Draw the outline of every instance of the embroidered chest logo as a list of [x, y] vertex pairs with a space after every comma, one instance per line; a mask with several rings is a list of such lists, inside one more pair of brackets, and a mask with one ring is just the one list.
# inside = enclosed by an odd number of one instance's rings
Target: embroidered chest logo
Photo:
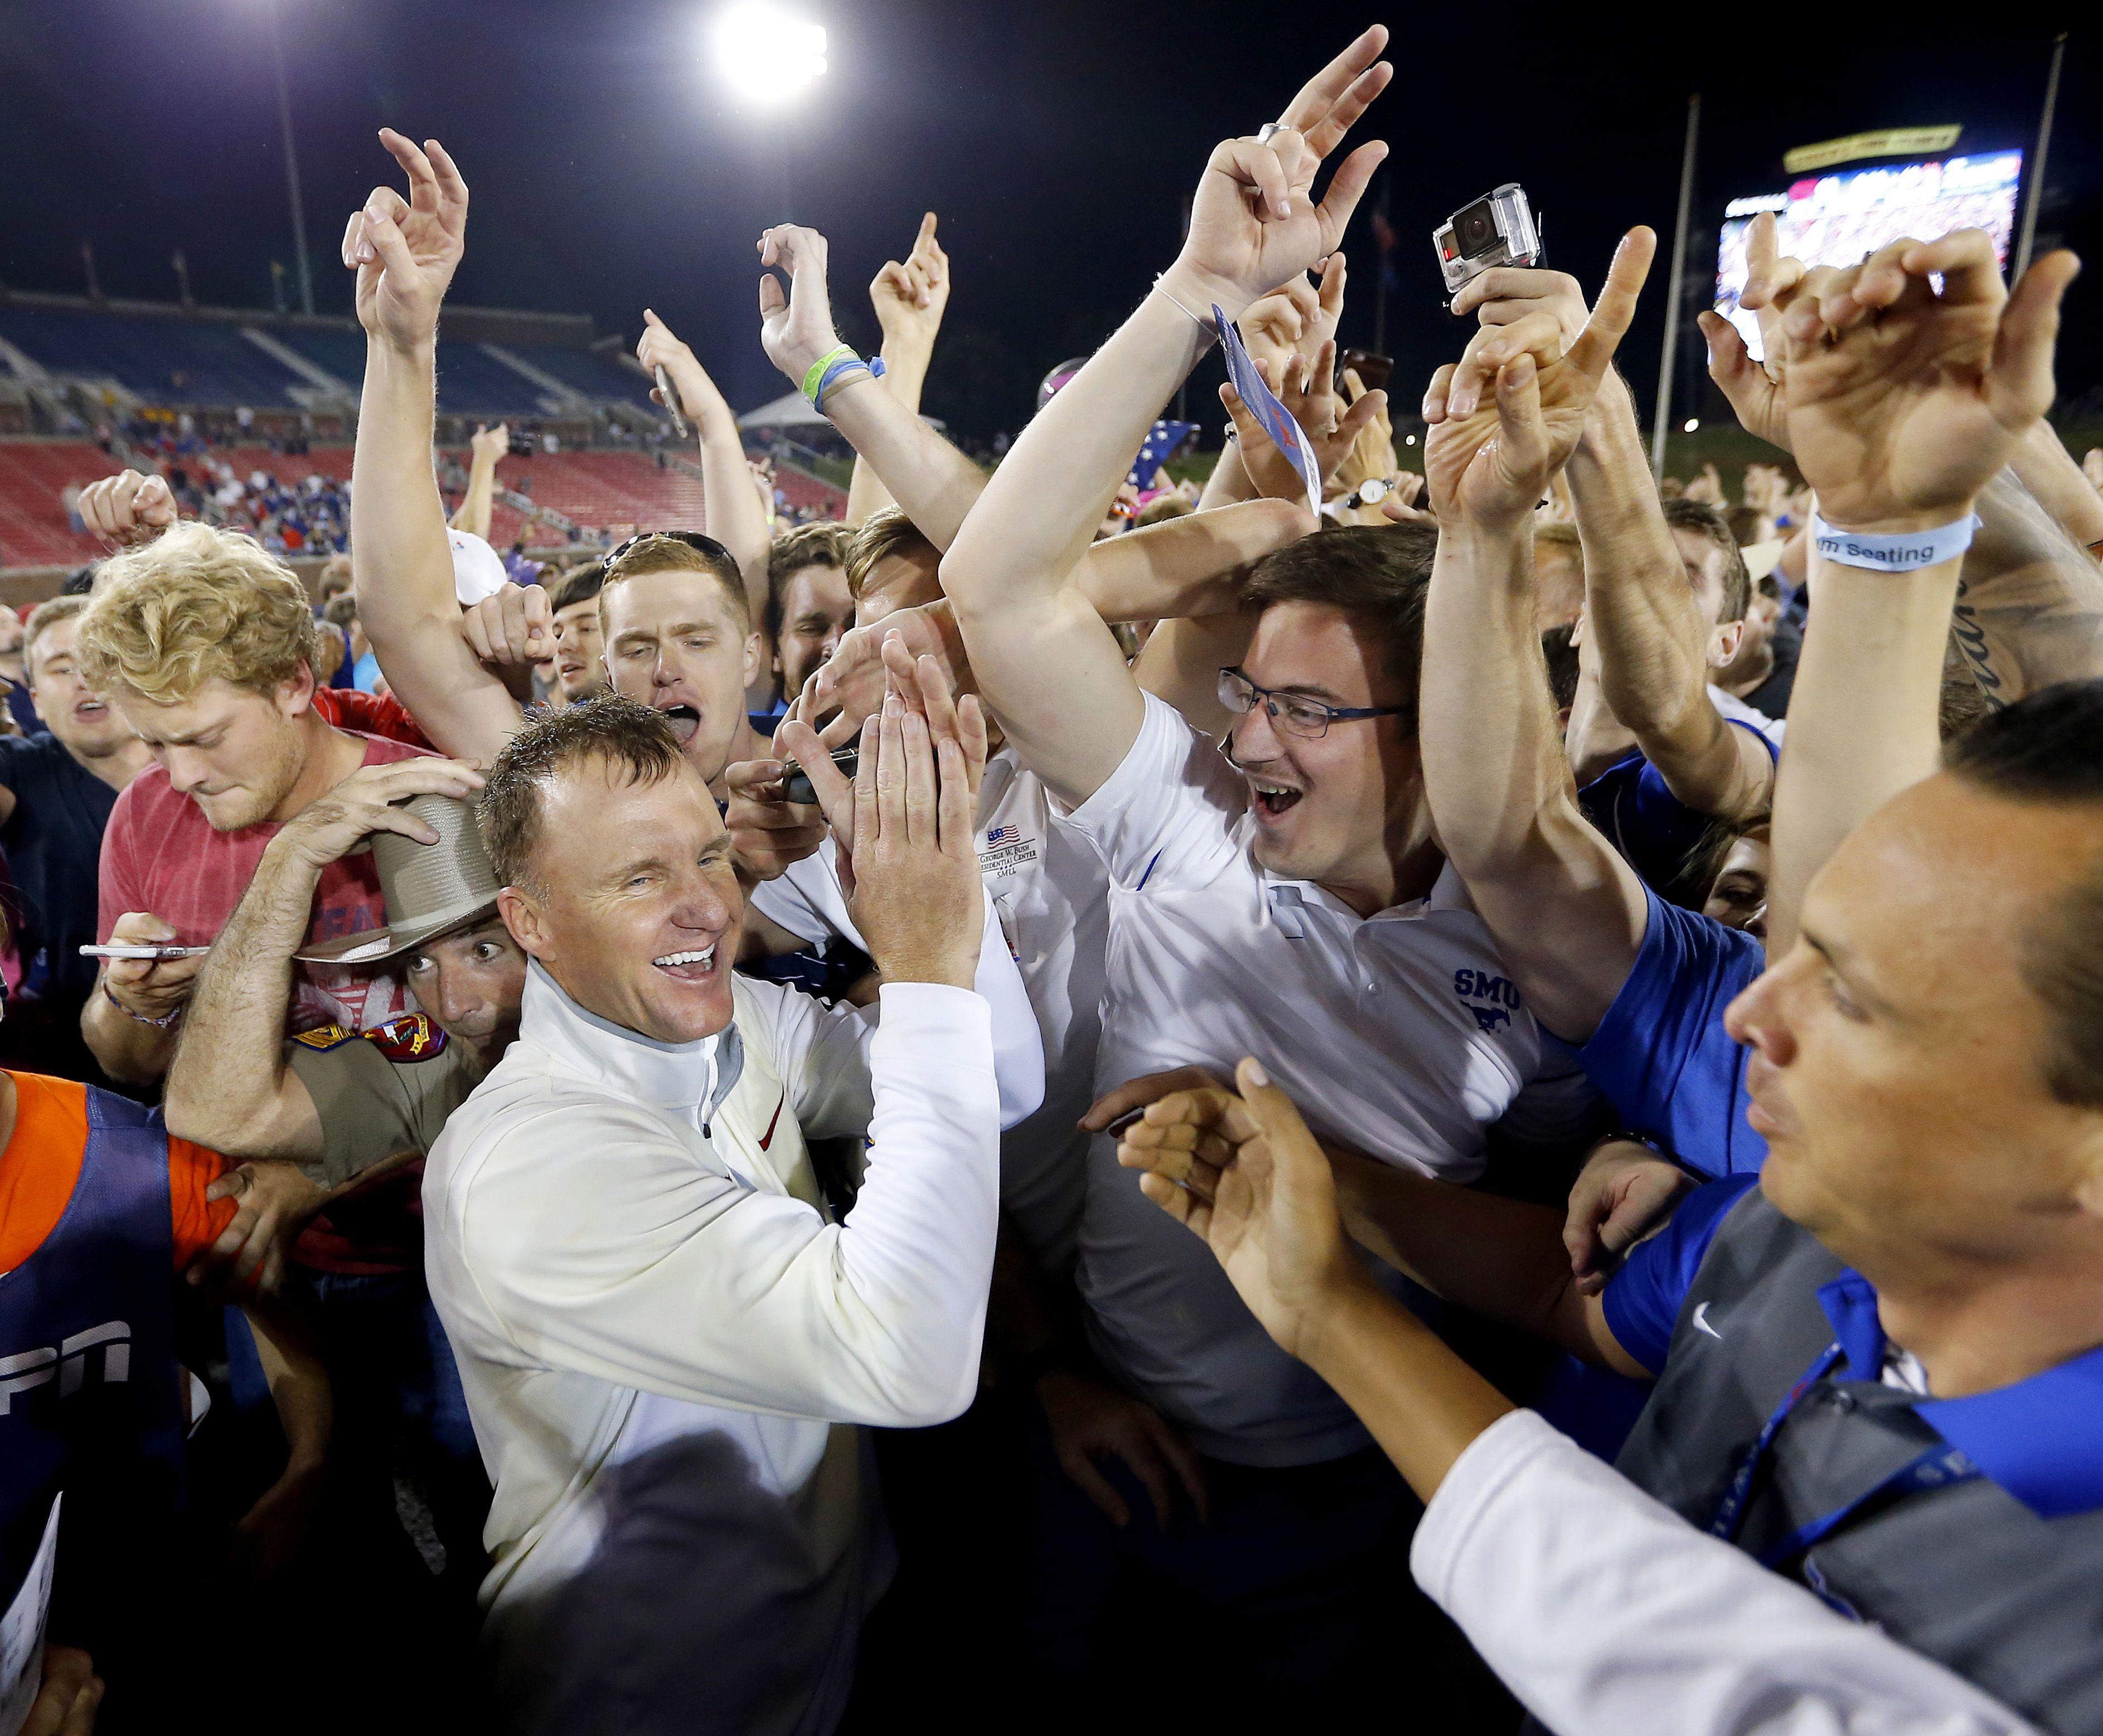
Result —
[[1507, 978], [1475, 970], [1462, 969], [1455, 973], [1454, 992], [1467, 1002], [1483, 1034], [1492, 1034], [1512, 1026], [1512, 1015], [1522, 1005], [1518, 987]]
[[15, 1396], [57, 1379], [59, 1397], [69, 1396], [82, 1388], [94, 1359], [90, 1353], [100, 1348], [100, 1374], [102, 1383], [127, 1383], [131, 1356], [131, 1334], [127, 1322], [111, 1321], [69, 1336], [58, 1347], [39, 1348], [0, 1358], [0, 1416], [8, 1415]]
[[423, 1014], [410, 1014], [399, 1017], [362, 1033], [390, 1063], [402, 1063], [431, 1059], [442, 1053], [447, 1042], [444, 1031]]
[[985, 834], [984, 846], [977, 854], [982, 875], [997, 877], [1012, 874], [1039, 859], [1037, 841], [1025, 836], [1020, 824], [1007, 824], [990, 828]]

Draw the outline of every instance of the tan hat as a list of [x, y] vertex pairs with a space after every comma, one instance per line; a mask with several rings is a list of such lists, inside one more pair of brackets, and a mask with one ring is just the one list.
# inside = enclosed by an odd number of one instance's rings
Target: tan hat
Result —
[[385, 900], [387, 926], [351, 934], [299, 951], [293, 956], [302, 961], [345, 965], [377, 964], [494, 908], [500, 884], [487, 855], [471, 805], [455, 798], [427, 793], [411, 797], [402, 805], [439, 833], [438, 842], [427, 846], [392, 831], [376, 832], [368, 839]]

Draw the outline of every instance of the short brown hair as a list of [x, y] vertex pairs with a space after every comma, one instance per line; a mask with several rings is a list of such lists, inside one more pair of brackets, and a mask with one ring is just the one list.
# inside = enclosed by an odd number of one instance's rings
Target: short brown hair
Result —
[[669, 571], [698, 571], [717, 579], [731, 605], [732, 612], [745, 633], [752, 631], [749, 606], [742, 575], [734, 559], [717, 544], [713, 553], [669, 533], [652, 533], [639, 536], [618, 549], [601, 567], [601, 595], [620, 583], [649, 574]]
[[816, 521], [794, 528], [774, 539], [769, 555], [769, 584], [766, 626], [769, 637], [779, 637], [783, 609], [783, 595], [787, 581], [795, 572], [812, 566], [847, 570], [856, 536], [854, 527], [832, 521]]
[[[1945, 746], [1944, 763], [1952, 775], [2011, 801], [2093, 805], [2103, 821], [2103, 677], [2048, 686], [1981, 719]], [[2047, 1086], [2057, 1101], [2086, 1108], [2103, 1109], [2103, 849], [2099, 849], [2073, 887], [2051, 900], [2027, 925], [2020, 961], [2021, 974], [2050, 1016], [2050, 1042], [2042, 1070]]]
[[557, 777], [574, 766], [594, 759], [624, 770], [630, 782], [655, 784], [675, 774], [685, 764], [679, 740], [662, 713], [618, 695], [604, 695], [535, 720], [510, 739], [495, 759], [476, 806], [482, 839], [500, 881], [546, 896], [546, 887], [532, 872], [532, 859], [540, 838], [543, 794]]
[[33, 671], [30, 659], [37, 641], [43, 633], [64, 620], [78, 617], [86, 610], [91, 600], [85, 595], [63, 595], [44, 601], [33, 609], [25, 621], [23, 652], [25, 670], [33, 679]]
[[91, 603], [82, 616], [78, 642], [82, 678], [97, 693], [126, 688], [156, 704], [182, 704], [215, 678], [265, 695], [316, 663], [317, 626], [307, 592], [289, 568], [251, 537], [192, 521], [177, 523], [150, 545], [113, 557], [101, 567]]
[[1427, 525], [1345, 526], [1312, 533], [1265, 555], [1255, 563], [1243, 591], [1243, 606], [1260, 610], [1290, 601], [1323, 604], [1344, 610], [1381, 646], [1383, 670], [1402, 693], [1400, 724], [1406, 733], [1415, 734], [1425, 605], [1438, 532]]
[[865, 520], [857, 532], [845, 565], [850, 596], [857, 604], [874, 568], [882, 562], [895, 556], [938, 553], [931, 540], [915, 526], [902, 509], [894, 506], [881, 508]]
[[600, 594], [604, 578], [604, 563], [596, 561], [586, 562], [570, 571], [559, 579], [550, 597], [551, 609], [556, 611], [594, 599]]
[[358, 604], [354, 595], [340, 593], [329, 598], [323, 606], [322, 618], [326, 621], [346, 630], [358, 618]]
[[1709, 540], [1725, 557], [1722, 594], [1717, 620], [1719, 624], [1742, 620], [1750, 606], [1751, 579], [1737, 541], [1721, 512], [1705, 503], [1675, 498], [1661, 501], [1663, 514], [1669, 526], [1691, 531]]

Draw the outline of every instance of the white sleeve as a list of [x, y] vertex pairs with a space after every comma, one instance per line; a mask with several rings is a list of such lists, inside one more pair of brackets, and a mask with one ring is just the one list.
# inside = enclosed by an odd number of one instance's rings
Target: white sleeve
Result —
[[1113, 885], [1130, 890], [1175, 883], [1207, 883], [1240, 854], [1231, 836], [1246, 807], [1246, 788], [1212, 740], [1157, 695], [1145, 694], [1142, 725], [1123, 761], [1089, 797], [1065, 815], [1069, 822], [1089, 840], [1107, 865]]
[[829, 835], [821, 841], [817, 852], [792, 864], [781, 875], [754, 886], [748, 900], [754, 908], [775, 923], [815, 946], [838, 937], [860, 945], [840, 895], [834, 860], [834, 842]]
[[[808, 1137], [860, 1136], [867, 1125], [868, 1099], [865, 1086], [858, 1091], [848, 1088], [855, 1068], [867, 1077], [866, 1046], [877, 1023], [874, 1009], [827, 1008], [811, 997], [787, 989], [776, 1010], [776, 1044], [784, 1067], [807, 1050], [823, 1052], [823, 1062], [804, 1064], [796, 1101], [798, 1117]], [[1003, 1130], [1031, 1116], [1042, 1103], [1046, 1082], [1042, 1033], [989, 893], [983, 897], [982, 934], [974, 987], [991, 1010], [993, 1042]], [[865, 952], [869, 949], [848, 919], [843, 905], [830, 929]], [[827, 858], [826, 878], [838, 889]], [[856, 1046], [865, 1052], [858, 1063], [851, 1053]]]
[[1852, 1622], [1735, 1547], [1702, 1534], [1528, 1410], [1501, 1418], [1466, 1449], [1436, 1492], [1415, 1535], [1411, 1567], [1420, 1585], [1453, 1618], [1507, 1686], [1556, 1736], [2036, 1736], [2031, 1725], [1954, 1674], [1868, 1626]]
[[[704, 1167], [648, 1113], [620, 1104], [594, 1104], [541, 1113], [494, 1130], [498, 1139], [523, 1143], [512, 1161], [482, 1165], [462, 1208], [464, 1263], [497, 1321], [529, 1359], [683, 1400], [816, 1419], [892, 1427], [927, 1427], [960, 1414], [974, 1396], [997, 1224], [998, 1134], [989, 1010], [976, 994], [936, 984], [896, 984], [882, 990], [884, 1017], [867, 1050], [874, 1078], [874, 1147], [856, 1208], [841, 1227], [796, 1199], [756, 1191]], [[579, 1210], [579, 1151], [618, 1149], [620, 1161], [589, 1166], [590, 1210]]]

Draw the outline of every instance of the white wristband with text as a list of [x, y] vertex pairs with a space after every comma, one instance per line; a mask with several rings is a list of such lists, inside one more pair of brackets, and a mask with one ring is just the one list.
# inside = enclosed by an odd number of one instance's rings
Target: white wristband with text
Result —
[[1968, 549], [1981, 522], [1976, 514], [1944, 526], [1901, 535], [1884, 535], [1839, 529], [1813, 513], [1812, 529], [1816, 550], [1827, 562], [1893, 574], [1921, 571], [1954, 559]]

